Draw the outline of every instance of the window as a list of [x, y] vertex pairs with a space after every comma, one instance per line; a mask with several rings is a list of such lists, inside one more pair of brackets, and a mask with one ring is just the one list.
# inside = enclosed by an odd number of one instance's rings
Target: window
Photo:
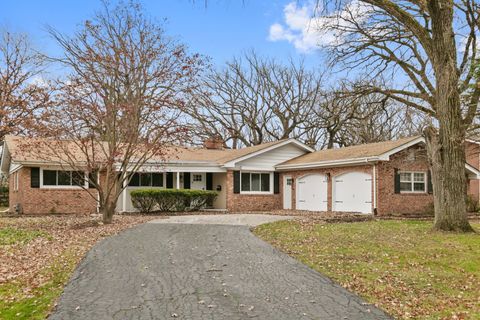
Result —
[[162, 187], [163, 185], [163, 173], [134, 173], [132, 176], [128, 186], [154, 187]]
[[241, 172], [241, 192], [270, 192], [270, 173], [251, 173]]
[[400, 172], [400, 192], [426, 192], [426, 176], [425, 172]]
[[202, 180], [202, 175], [200, 174], [193, 174], [192, 177], [192, 181], [195, 182], [201, 182]]
[[43, 170], [43, 186], [85, 186], [86, 183], [85, 174], [83, 171], [74, 171], [52, 170]]

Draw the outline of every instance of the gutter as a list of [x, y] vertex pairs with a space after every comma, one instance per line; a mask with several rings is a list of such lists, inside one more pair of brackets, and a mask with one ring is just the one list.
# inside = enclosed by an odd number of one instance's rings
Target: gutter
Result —
[[336, 160], [316, 162], [298, 164], [294, 164], [276, 165], [276, 169], [280, 170], [297, 169], [320, 168], [326, 167], [345, 166], [360, 164], [364, 164], [375, 163], [382, 160], [380, 157], [376, 156], [376, 157], [359, 158], [349, 159]]

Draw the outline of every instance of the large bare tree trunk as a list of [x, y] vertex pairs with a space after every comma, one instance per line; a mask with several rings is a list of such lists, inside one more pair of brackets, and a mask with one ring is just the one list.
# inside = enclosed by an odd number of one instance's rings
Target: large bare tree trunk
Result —
[[432, 23], [432, 32], [433, 38], [432, 45], [435, 58], [432, 64], [436, 76], [435, 105], [439, 125], [438, 136], [433, 128], [426, 129], [427, 146], [430, 160], [434, 190], [435, 220], [433, 229], [447, 231], [474, 231], [467, 220], [466, 205], [466, 179], [465, 164], [466, 160], [464, 143], [466, 130], [462, 117], [460, 95], [458, 87], [459, 77], [457, 66], [457, 52], [453, 28], [453, 2], [448, 0], [441, 0], [437, 1], [429, 1]]
[[425, 129], [428, 155], [432, 176], [432, 183], [433, 187], [435, 220], [434, 221], [434, 229], [442, 231], [451, 231], [470, 232], [474, 231], [468, 222], [466, 210], [466, 190], [465, 157], [464, 146], [461, 141], [456, 143], [452, 140], [446, 143], [440, 144], [440, 136], [433, 127]]

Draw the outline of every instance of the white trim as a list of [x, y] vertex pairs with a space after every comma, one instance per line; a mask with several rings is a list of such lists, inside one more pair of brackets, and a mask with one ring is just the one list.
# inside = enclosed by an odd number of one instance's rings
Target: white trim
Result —
[[402, 145], [392, 149], [380, 155], [379, 156], [380, 160], [382, 160], [386, 161], [390, 160], [390, 156], [401, 151], [419, 143], [425, 143], [425, 139], [421, 136], [417, 138], [406, 143], [405, 143]]
[[[84, 171], [85, 184], [83, 186], [71, 185], [44, 185], [43, 182], [43, 171], [45, 170], [60, 171], [83, 171], [81, 170], [62, 170], [46, 168], [40, 168], [40, 188], [43, 189], [58, 189], [62, 190], [63, 189], [73, 190], [78, 189], [76, 190], [84, 189], [88, 189], [88, 177], [86, 172]], [[58, 179], [58, 172], [57, 174], [57, 181]]]
[[278, 143], [266, 148], [260, 150], [235, 159], [229, 161], [224, 164], [223, 167], [228, 168], [234, 168], [236, 163], [242, 161], [246, 160], [264, 153], [292, 143], [308, 152], [312, 152], [316, 151], [312, 148], [292, 138], [279, 143]]
[[[249, 195], [269, 195], [274, 194], [274, 187], [273, 185], [274, 181], [274, 177], [273, 172], [266, 172], [244, 171], [240, 171], [240, 194]], [[246, 173], [250, 174], [250, 190], [251, 188], [251, 174], [260, 174], [260, 178], [262, 174], [269, 174], [269, 191], [243, 191], [242, 188], [242, 173]], [[261, 177], [260, 179], [260, 189], [261, 187]]]
[[[402, 170], [398, 171], [399, 176], [403, 173], [407, 173], [410, 174], [411, 180], [411, 181], [402, 181], [400, 177], [400, 184], [402, 183], [410, 183], [411, 185], [411, 191], [402, 191], [400, 186], [400, 194], [427, 194], [428, 192], [428, 183], [427, 179], [428, 173], [427, 171], [416, 171]], [[423, 183], [424, 185], [424, 190], [420, 191], [415, 191], [414, 188], [414, 184], [417, 183], [422, 183], [419, 181], [415, 181], [414, 177], [415, 173], [420, 173], [424, 175]]]
[[398, 147], [392, 149], [384, 153], [377, 156], [366, 157], [358, 158], [352, 158], [336, 160], [322, 161], [312, 162], [308, 163], [290, 164], [281, 164], [276, 166], [276, 169], [282, 170], [289, 169], [301, 169], [305, 168], [328, 167], [354, 165], [358, 164], [375, 162], [378, 161], [390, 161], [390, 156], [412, 146], [425, 141], [423, 137], [418, 137]]
[[8, 174], [12, 174], [16, 172], [22, 168], [23, 166], [23, 165], [15, 163], [11, 163], [10, 168]]
[[369, 157], [365, 158], [353, 158], [349, 159], [335, 160], [316, 162], [297, 164], [292, 164], [276, 165], [276, 169], [280, 170], [293, 169], [312, 168], [321, 167], [332, 167], [346, 165], [344, 166], [359, 164], [370, 164], [379, 161], [379, 157]]
[[469, 170], [472, 175], [469, 175], [469, 178], [474, 179], [480, 179], [480, 170], [479, 170], [471, 165], [467, 163], [466, 162], [465, 167], [468, 172]]

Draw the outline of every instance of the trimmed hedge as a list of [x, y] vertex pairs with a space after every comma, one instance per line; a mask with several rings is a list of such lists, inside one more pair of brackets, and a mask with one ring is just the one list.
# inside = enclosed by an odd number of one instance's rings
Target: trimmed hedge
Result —
[[133, 206], [139, 211], [147, 213], [154, 211], [170, 212], [177, 211], [196, 211], [208, 205], [212, 205], [218, 194], [214, 191], [182, 189], [161, 189], [148, 188], [144, 189], [138, 189], [130, 192]]

